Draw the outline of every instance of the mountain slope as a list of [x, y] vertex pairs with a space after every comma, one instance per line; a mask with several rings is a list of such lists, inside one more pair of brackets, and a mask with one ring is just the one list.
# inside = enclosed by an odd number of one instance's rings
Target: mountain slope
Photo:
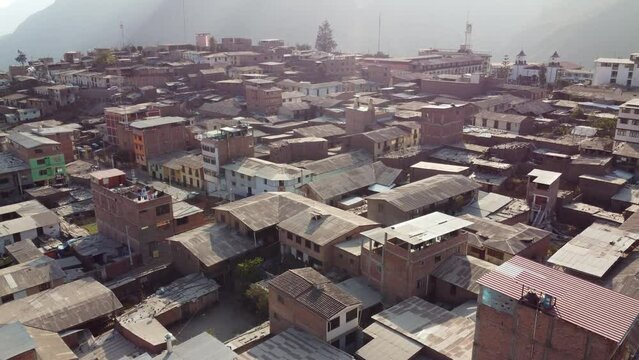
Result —
[[597, 55], [624, 56], [639, 49], [636, 35], [639, 24], [633, 17], [639, 10], [639, 2], [635, 0], [544, 0], [513, 2], [509, 0], [449, 0], [445, 2], [428, 0], [184, 0], [186, 21], [185, 33], [181, 0], [57, 0], [53, 5], [27, 19], [14, 33], [0, 38], [0, 69], [10, 64], [18, 47], [32, 57], [51, 56], [59, 58], [64, 51], [121, 45], [120, 21], [125, 25], [125, 42], [150, 45], [169, 42], [193, 41], [193, 33], [210, 31], [215, 37], [238, 36], [255, 38], [282, 38], [291, 43], [313, 43], [318, 24], [326, 18], [331, 22], [339, 48], [345, 51], [373, 52], [377, 50], [378, 16], [382, 15], [381, 50], [399, 56], [414, 55], [420, 47], [457, 48], [464, 38], [464, 24], [468, 16], [473, 24], [473, 44], [475, 49], [490, 51], [498, 62], [506, 52], [512, 57], [523, 47], [532, 61], [545, 61], [554, 50], [558, 50], [564, 60], [577, 61], [589, 66]]

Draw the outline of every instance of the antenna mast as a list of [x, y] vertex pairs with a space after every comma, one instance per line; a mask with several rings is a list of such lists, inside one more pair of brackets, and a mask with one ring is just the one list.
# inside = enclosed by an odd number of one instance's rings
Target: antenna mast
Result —
[[187, 37], [186, 36], [186, 21], [185, 4], [185, 0], [182, 0], [182, 5], [183, 23], [183, 40], [186, 44]]
[[379, 14], [378, 25], [378, 55], [381, 51], [381, 13]]

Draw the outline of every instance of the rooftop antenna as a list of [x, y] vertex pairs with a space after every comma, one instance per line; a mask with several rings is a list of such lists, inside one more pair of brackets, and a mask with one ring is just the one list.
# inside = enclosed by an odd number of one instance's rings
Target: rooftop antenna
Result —
[[378, 49], [377, 53], [379, 54], [381, 51], [381, 13], [379, 13], [378, 24]]
[[472, 39], [472, 25], [469, 21], [469, 16], [467, 12], [466, 26], [465, 33], [465, 39], [463, 49], [464, 51], [469, 52], [471, 51], [472, 47], [471, 43]]
[[120, 22], [121, 37], [122, 45], [122, 49], [126, 48], [125, 47], [125, 37], [124, 26], [122, 22]]

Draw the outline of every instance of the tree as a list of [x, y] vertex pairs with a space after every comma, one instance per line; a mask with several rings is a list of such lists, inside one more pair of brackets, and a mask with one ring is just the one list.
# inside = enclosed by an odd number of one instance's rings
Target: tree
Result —
[[107, 50], [99, 53], [94, 62], [94, 64], [98, 67], [106, 67], [106, 66], [114, 64], [117, 60], [117, 59], [111, 50]]
[[296, 44], [295, 46], [297, 50], [303, 51], [310, 50], [312, 49], [311, 45], [307, 44], [303, 43], [305, 44]]
[[264, 316], [268, 314], [268, 308], [269, 310], [268, 301], [268, 291], [263, 287], [257, 284], [251, 284], [244, 294], [253, 304], [257, 313]]
[[542, 87], [546, 85], [547, 83], [547, 68], [545, 64], [543, 64], [540, 66], [539, 73], [539, 83]]
[[509, 77], [511, 68], [508, 55], [504, 55], [504, 57], [501, 63], [501, 65], [497, 72], [497, 77], [501, 79], [506, 79]]
[[261, 278], [261, 273], [259, 267], [263, 263], [263, 259], [259, 257], [254, 258], [246, 260], [237, 264], [235, 270], [235, 277], [240, 288], [243, 289], [250, 284], [260, 280]]
[[337, 47], [337, 43], [334, 41], [333, 36], [332, 28], [327, 20], [326, 20], [319, 26], [316, 40], [315, 47], [317, 50], [325, 52], [333, 52]]
[[571, 115], [571, 117], [575, 119], [581, 119], [585, 118], [585, 115], [583, 111], [580, 107], [576, 107], [572, 110]]
[[19, 63], [23, 66], [27, 63], [27, 57], [25, 53], [20, 50], [18, 50], [18, 55], [15, 59], [15, 61]]
[[591, 117], [592, 126], [598, 128], [599, 132], [598, 136], [607, 137], [613, 137], [614, 133], [615, 133], [617, 120], [614, 118], [595, 117]]

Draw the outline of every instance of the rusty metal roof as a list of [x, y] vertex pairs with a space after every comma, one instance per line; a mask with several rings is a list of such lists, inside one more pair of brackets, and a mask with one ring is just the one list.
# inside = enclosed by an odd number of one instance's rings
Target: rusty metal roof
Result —
[[595, 284], [551, 268], [519, 256], [515, 256], [495, 270], [485, 275], [478, 280], [479, 284], [516, 300], [521, 299], [523, 287], [530, 288], [543, 293], [551, 294], [556, 297], [554, 316], [596, 334], [616, 342], [620, 342], [631, 327], [639, 314], [639, 300], [620, 294]]

